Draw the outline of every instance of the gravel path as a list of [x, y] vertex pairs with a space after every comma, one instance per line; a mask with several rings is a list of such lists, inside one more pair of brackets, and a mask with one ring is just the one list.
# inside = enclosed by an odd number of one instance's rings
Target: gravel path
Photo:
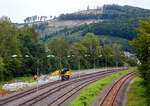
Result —
[[129, 90], [132, 83], [134, 83], [136, 77], [132, 79], [130, 79], [132, 80], [127, 83], [127, 87], [124, 92], [125, 92], [123, 97], [124, 97], [122, 101], [122, 106], [126, 106], [127, 98], [127, 94]]

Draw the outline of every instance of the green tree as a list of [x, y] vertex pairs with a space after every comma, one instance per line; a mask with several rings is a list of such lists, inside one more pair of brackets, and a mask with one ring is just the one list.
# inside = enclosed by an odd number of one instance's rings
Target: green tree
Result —
[[[19, 70], [21, 66], [21, 60], [23, 59], [16, 57], [7, 57], [9, 58], [5, 59], [5, 67], [7, 70], [6, 76], [9, 76], [5, 78], [7, 79], [5, 80], [8, 80], [14, 77], [15, 77], [19, 76], [21, 72], [20, 71], [22, 70]], [[16, 54], [14, 55], [20, 56], [22, 55]]]
[[92, 33], [87, 33], [86, 35], [81, 42], [87, 49], [87, 54], [86, 54], [90, 62], [91, 65], [92, 63], [94, 68], [95, 66], [95, 61], [97, 57], [98, 59], [98, 57], [101, 53], [101, 47], [99, 41], [96, 36]]
[[109, 45], [104, 45], [102, 52], [102, 54], [103, 58], [102, 56], [104, 66], [108, 67], [109, 66], [113, 66], [114, 65], [113, 54], [113, 50], [111, 46]]
[[86, 64], [87, 62], [85, 58], [85, 54], [87, 53], [87, 48], [80, 43], [73, 43], [70, 47], [69, 51], [70, 53], [69, 58], [70, 56], [70, 63], [72, 64], [70, 64], [72, 68], [77, 69], [77, 68], [80, 69], [80, 67], [83, 68], [87, 68], [88, 66], [87, 65], [89, 64]]
[[126, 61], [129, 66], [136, 66], [137, 65], [137, 61], [136, 58], [128, 58]]
[[[22, 55], [24, 56], [23, 58], [22, 65], [23, 63], [22, 68], [22, 74], [31, 74], [33, 75], [37, 73], [37, 68], [39, 69], [40, 73], [47, 73], [49, 71], [47, 65], [48, 67], [48, 63], [46, 57], [47, 59], [46, 55], [47, 56], [45, 51], [45, 47], [43, 43], [38, 41], [39, 33], [34, 30], [36, 29], [30, 28], [22, 28], [20, 31], [19, 38], [22, 43], [20, 44], [22, 44], [21, 49]], [[27, 55], [30, 57], [25, 57]]]
[[[21, 65], [21, 59], [19, 58], [14, 59], [13, 60], [12, 55], [17, 55], [21, 56], [20, 48], [21, 44], [18, 38], [18, 34], [19, 32], [17, 27], [8, 20], [6, 19], [7, 20], [0, 21], [0, 46], [1, 44], [0, 49], [0, 56], [2, 57], [4, 65], [5, 70], [6, 68], [5, 75], [8, 76], [4, 78], [7, 79], [8, 79], [14, 76], [16, 76], [16, 74]], [[15, 65], [12, 65], [13, 64]]]
[[16, 53], [17, 52], [19, 52], [20, 42], [18, 38], [18, 30], [16, 26], [9, 22], [10, 21], [5, 20], [5, 21], [0, 22], [0, 46], [1, 44], [0, 49], [0, 56], [2, 56], [2, 58], [8, 57]]
[[47, 54], [45, 50], [45, 45], [42, 43], [38, 41], [39, 33], [33, 28], [26, 27], [20, 28], [19, 28], [14, 24], [12, 24], [9, 20], [5, 19], [1, 20], [0, 21], [0, 63], [0, 80], [8, 80], [14, 77], [15, 77], [27, 75], [33, 74], [32, 75], [36, 74], [37, 70], [37, 67], [42, 73], [46, 73], [49, 71], [48, 66], [48, 61], [46, 58]]
[[0, 57], [0, 80], [2, 80], [3, 82], [5, 74], [6, 71], [4, 67], [3, 59]]
[[138, 28], [136, 29], [138, 33], [137, 38], [137, 39], [132, 41], [131, 44], [136, 48], [137, 52], [137, 56], [141, 63], [141, 67], [145, 68], [144, 69], [140, 71], [143, 78], [147, 81], [149, 79], [150, 81], [150, 77], [148, 77], [148, 76], [150, 69], [150, 17], [148, 21], [140, 21], [141, 28]]
[[63, 67], [67, 67], [68, 63], [67, 58], [68, 54], [68, 50], [69, 46], [67, 42], [66, 41], [59, 38], [53, 37], [55, 38], [52, 38], [49, 42], [48, 48], [50, 49], [51, 53], [57, 57], [58, 58], [59, 58], [60, 69], [61, 67], [62, 69], [62, 64], [63, 66]]
[[132, 41], [131, 44], [136, 48], [137, 52], [137, 57], [141, 63], [140, 67], [139, 68], [141, 77], [144, 79], [144, 83], [147, 89], [146, 92], [147, 90], [146, 94], [148, 95], [148, 101], [150, 106], [150, 100], [149, 102], [150, 94], [150, 89], [149, 91], [150, 87], [150, 18], [146, 21], [140, 21], [140, 25], [141, 27], [136, 29], [138, 33], [137, 38], [137, 39]]
[[122, 66], [123, 64], [123, 62], [125, 59], [123, 51], [121, 50], [121, 46], [118, 44], [113, 44], [112, 47], [113, 52], [112, 56], [114, 57], [114, 60], [117, 68], [117, 66]]

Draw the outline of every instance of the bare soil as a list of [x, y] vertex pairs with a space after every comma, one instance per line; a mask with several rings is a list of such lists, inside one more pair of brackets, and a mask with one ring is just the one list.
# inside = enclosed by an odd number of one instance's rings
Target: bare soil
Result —
[[15, 91], [3, 90], [1, 92], [0, 90], [0, 95], [3, 95], [1, 96], [12, 93]]

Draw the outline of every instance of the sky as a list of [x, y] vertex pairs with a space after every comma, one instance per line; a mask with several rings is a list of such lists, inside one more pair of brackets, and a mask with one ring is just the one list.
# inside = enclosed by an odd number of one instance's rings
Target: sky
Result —
[[80, 10], [85, 10], [89, 4], [90, 8], [93, 8], [98, 6], [102, 6], [105, 4], [114, 4], [125, 5], [129, 5], [143, 8], [150, 9], [150, 0], [0, 0], [0, 17], [2, 16], [6, 16], [10, 17], [11, 21], [14, 22], [22, 23], [25, 18], [29, 16], [35, 16], [33, 15], [44, 16], [49, 16], [47, 17], [53, 16], [57, 16], [62, 13], [71, 13]]

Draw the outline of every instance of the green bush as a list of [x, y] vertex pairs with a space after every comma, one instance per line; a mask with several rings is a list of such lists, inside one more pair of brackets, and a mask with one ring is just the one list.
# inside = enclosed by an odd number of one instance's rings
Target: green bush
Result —
[[2, 91], [2, 85], [0, 85], [0, 91]]
[[137, 65], [137, 61], [136, 58], [129, 58], [125, 61], [127, 62], [129, 66], [136, 66]]
[[146, 89], [145, 88], [141, 83], [143, 82], [143, 79], [139, 77], [137, 77], [134, 82], [134, 83], [131, 84], [129, 91], [127, 95], [127, 101], [126, 106], [147, 106], [146, 101], [146, 99], [144, 93]]

